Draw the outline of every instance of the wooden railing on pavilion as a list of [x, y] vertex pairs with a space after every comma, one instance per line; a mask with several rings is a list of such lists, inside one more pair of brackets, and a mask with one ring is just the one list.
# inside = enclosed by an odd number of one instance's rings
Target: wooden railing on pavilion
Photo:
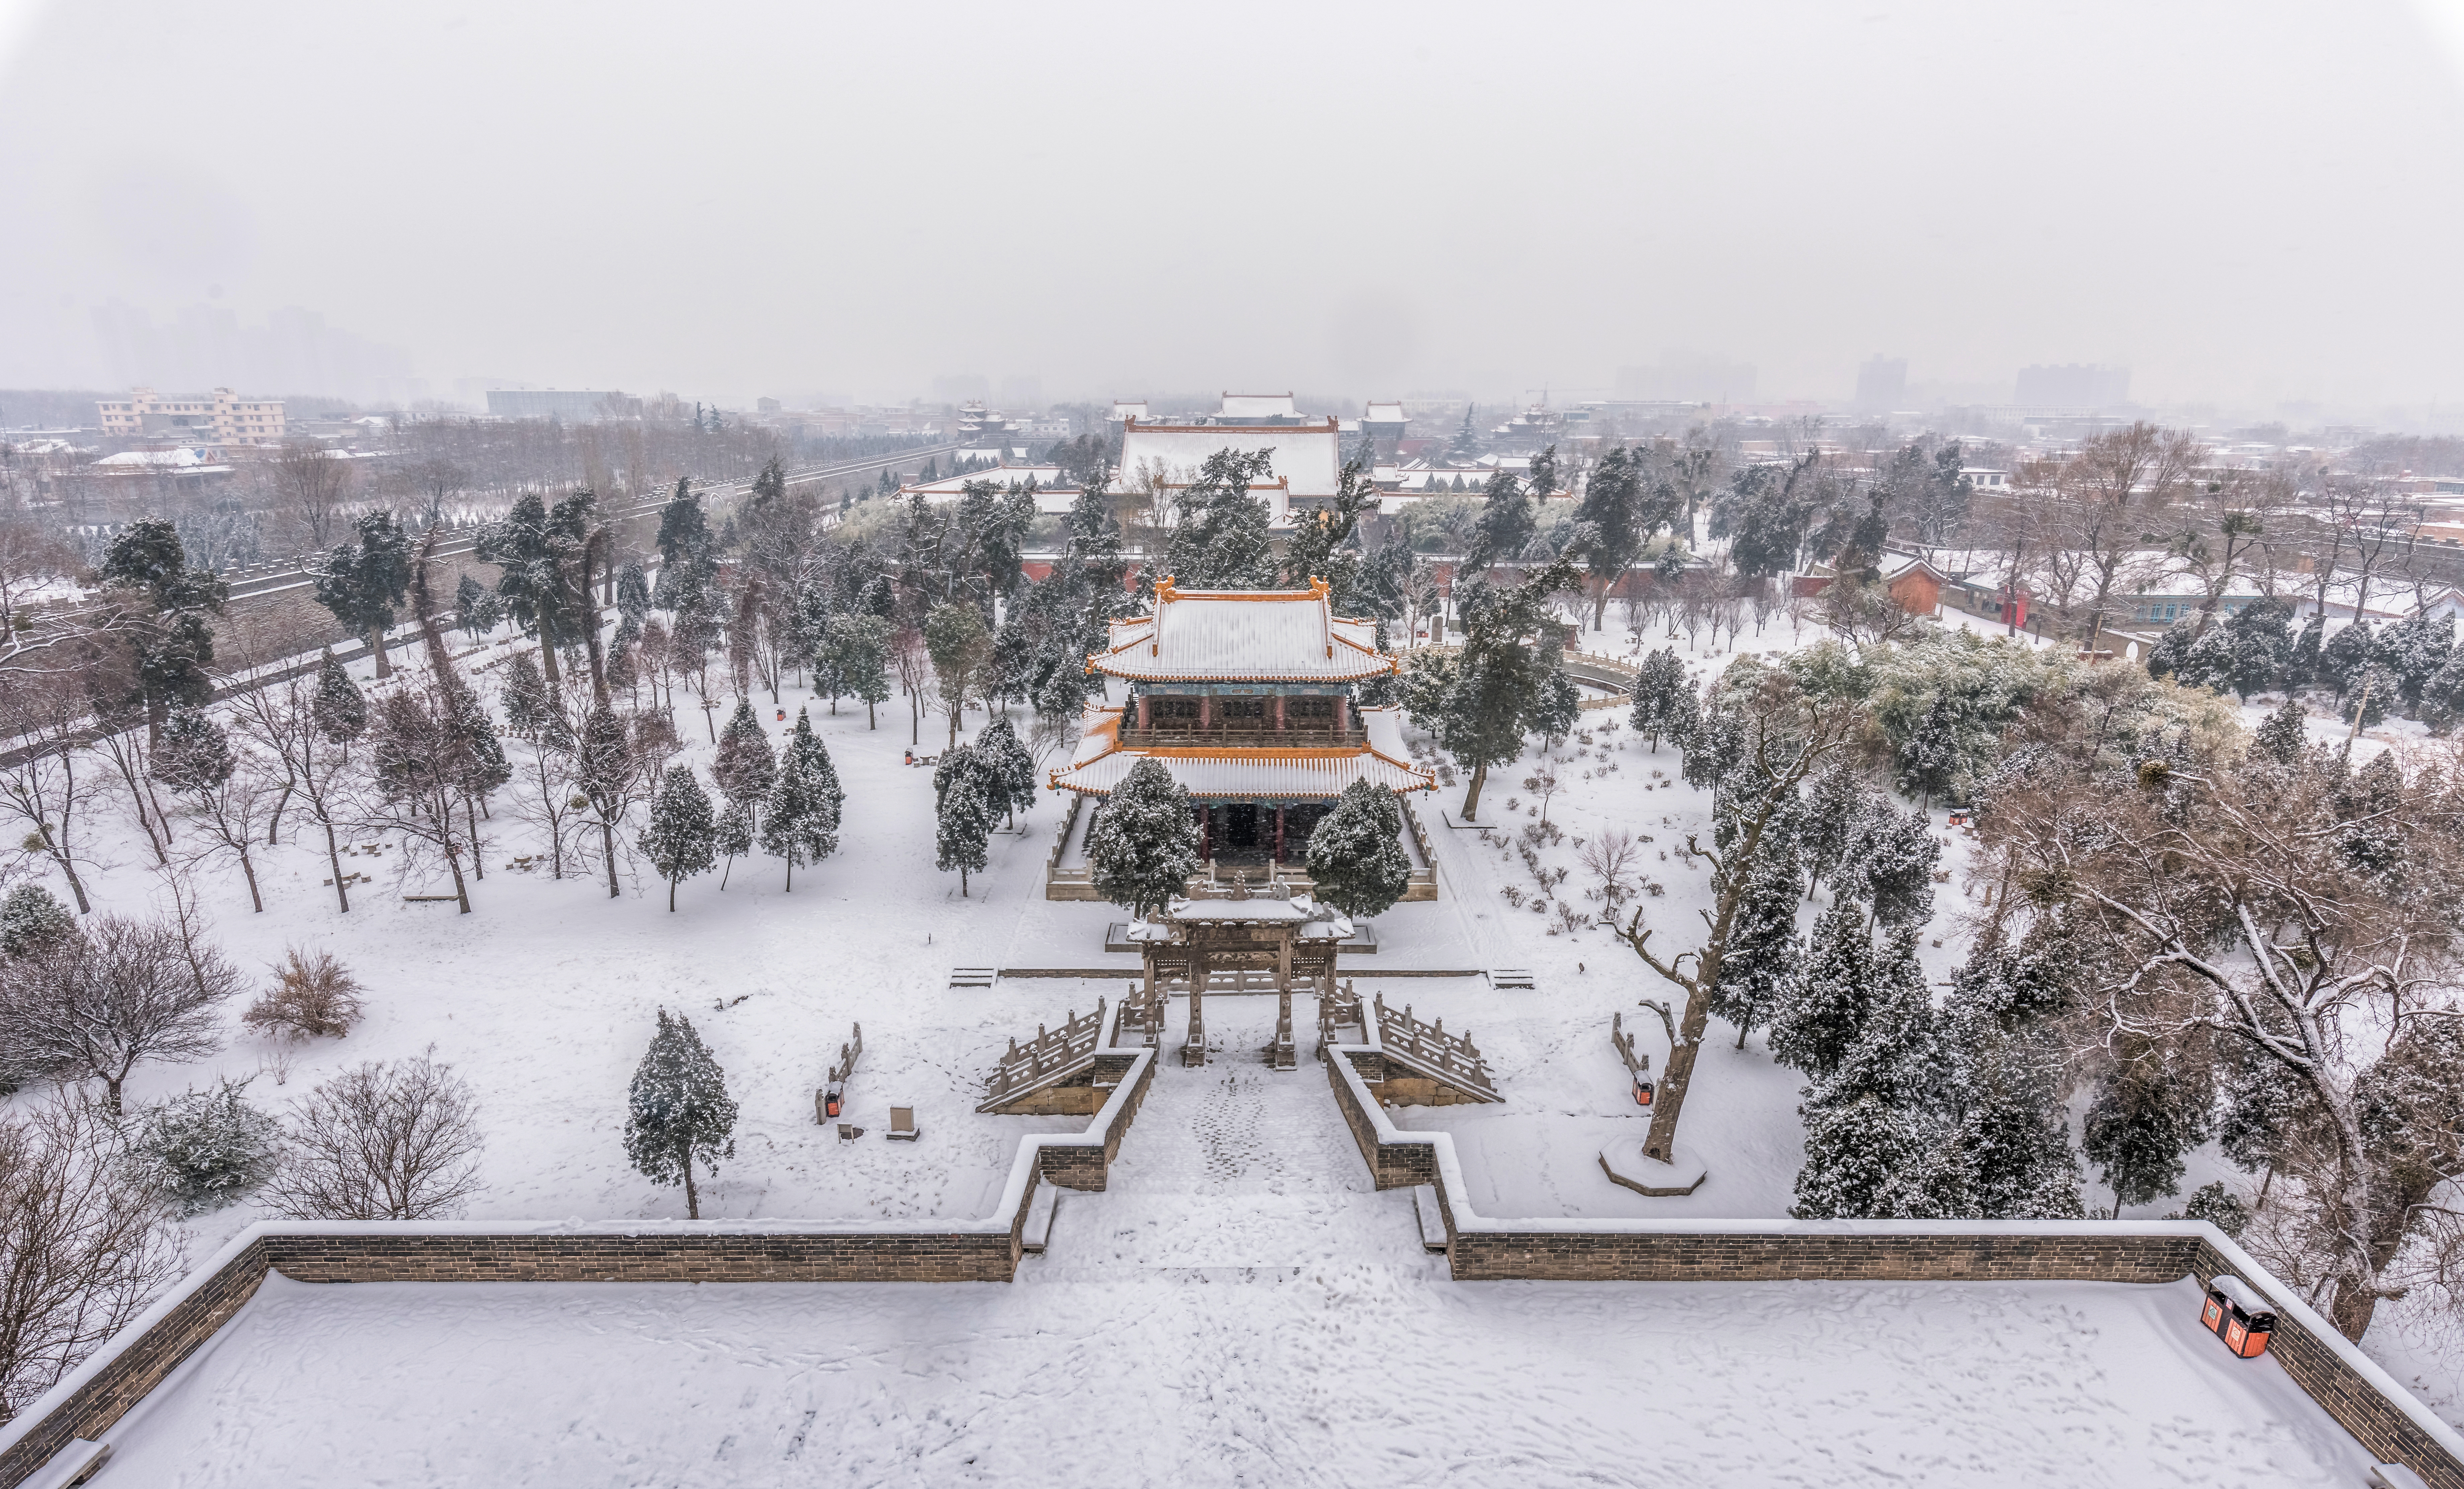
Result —
[[1199, 726], [1193, 723], [1167, 722], [1141, 729], [1126, 721], [1118, 731], [1117, 738], [1124, 747], [1278, 748], [1361, 748], [1369, 744], [1365, 728], [1337, 729], [1330, 724], [1294, 724], [1283, 729], [1253, 724]]
[[1104, 1023], [1105, 1002], [1100, 997], [1094, 1013], [1082, 1017], [1070, 1010], [1063, 1026], [1048, 1030], [1040, 1025], [1037, 1036], [1023, 1047], [1013, 1037], [987, 1083], [985, 1099], [978, 1105], [979, 1112], [988, 1111], [1091, 1064]]

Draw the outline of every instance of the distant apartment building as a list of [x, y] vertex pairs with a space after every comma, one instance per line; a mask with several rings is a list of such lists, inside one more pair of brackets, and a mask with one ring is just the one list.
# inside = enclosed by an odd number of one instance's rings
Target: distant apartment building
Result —
[[510, 419], [554, 419], [566, 424], [597, 422], [605, 419], [640, 417], [643, 412], [642, 400], [610, 390], [490, 389], [485, 392], [489, 415]]
[[165, 399], [149, 387], [138, 387], [125, 400], [98, 402], [104, 435], [127, 438], [164, 437], [187, 442], [231, 446], [270, 446], [281, 444], [287, 432], [283, 402], [242, 400], [230, 388], [215, 388], [210, 395]]

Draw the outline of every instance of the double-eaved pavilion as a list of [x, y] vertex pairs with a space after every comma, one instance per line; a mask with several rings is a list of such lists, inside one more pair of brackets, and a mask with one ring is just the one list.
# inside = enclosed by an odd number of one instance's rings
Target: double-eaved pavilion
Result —
[[1398, 663], [1375, 645], [1374, 622], [1334, 616], [1324, 580], [1297, 591], [1182, 591], [1168, 577], [1158, 581], [1153, 615], [1112, 623], [1106, 648], [1088, 661], [1088, 671], [1122, 681], [1122, 702], [1097, 710], [1071, 764], [1051, 774], [1052, 785], [1101, 801], [1142, 757], [1161, 762], [1196, 802], [1205, 860], [1230, 867], [1299, 863], [1311, 829], [1348, 785], [1362, 778], [1399, 795], [1434, 789], [1434, 777], [1409, 763], [1398, 709], [1359, 706], [1358, 685], [1396, 672]]

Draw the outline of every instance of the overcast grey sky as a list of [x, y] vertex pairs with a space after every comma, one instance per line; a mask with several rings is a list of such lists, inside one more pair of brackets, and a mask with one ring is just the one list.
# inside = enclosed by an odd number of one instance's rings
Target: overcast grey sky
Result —
[[2446, 0], [1598, 5], [695, 5], [527, 0], [355, 7], [271, 0], [0, 2], [0, 385], [93, 384], [106, 376], [92, 310], [115, 299], [162, 319], [210, 302], [252, 323], [287, 305], [408, 352], [443, 393], [461, 376], [713, 396], [926, 393], [936, 374], [1037, 375], [1047, 397], [1223, 386], [1384, 397], [1422, 389], [1594, 388], [1674, 347], [1757, 362], [1763, 396], [1844, 397], [1866, 355], [1906, 356], [1912, 381], [1993, 389], [2028, 361], [2123, 362], [2146, 400], [2463, 403], [2464, 28]]

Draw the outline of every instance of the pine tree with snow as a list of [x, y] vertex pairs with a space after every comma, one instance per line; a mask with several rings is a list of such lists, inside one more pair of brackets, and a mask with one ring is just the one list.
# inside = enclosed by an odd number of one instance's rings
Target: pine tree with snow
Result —
[[557, 709], [532, 651], [517, 652], [507, 666], [500, 694], [508, 728], [523, 738], [537, 740], [549, 727], [549, 721]]
[[1266, 501], [1249, 494], [1252, 486], [1265, 479], [1271, 471], [1271, 449], [1248, 452], [1226, 448], [1207, 456], [1195, 480], [1179, 491], [1166, 556], [1168, 571], [1181, 588], [1195, 590], [1265, 590], [1279, 582], [1280, 568], [1270, 535], [1270, 513]]
[[2082, 1150], [2114, 1195], [2113, 1218], [2124, 1205], [2145, 1205], [2176, 1193], [2184, 1168], [2183, 1155], [2209, 1137], [2211, 1086], [2205, 1069], [2167, 1059], [2150, 1049], [2123, 1052], [2099, 1085], [2083, 1125]]
[[577, 741], [574, 758], [574, 782], [598, 821], [610, 898], [620, 893], [615, 858], [615, 827], [628, 810], [636, 785], [637, 764], [624, 724], [604, 701], [586, 714]]
[[1894, 932], [1882, 955], [1870, 1007], [1856, 1037], [1842, 1052], [1837, 1066], [1812, 1088], [1798, 1110], [1805, 1123], [1805, 1156], [1790, 1215], [1797, 1218], [1931, 1218], [1941, 1214], [1932, 1170], [1946, 1134], [1933, 1107], [1933, 1072], [1938, 1061], [1936, 1021], [1911, 929]]
[[2372, 663], [2364, 668], [2359, 678], [2348, 690], [2339, 716], [2347, 723], [2365, 730], [2376, 727], [2384, 721], [2399, 698], [2400, 679], [2388, 668]]
[[2306, 751], [2306, 712], [2297, 699], [2288, 697], [2283, 704], [2272, 712], [2253, 736], [2252, 753], [2259, 758], [2286, 767], [2298, 764]]
[[1007, 716], [996, 716], [980, 733], [973, 748], [988, 772], [988, 793], [1015, 825], [1015, 811], [1031, 809], [1037, 798], [1036, 760], [1017, 737]]
[[2079, 1163], [2071, 1144], [2063, 1094], [2065, 1060], [2050, 1022], [2065, 1006], [2070, 951], [2049, 922], [2041, 922], [2018, 947], [2010, 946], [1993, 927], [1955, 975], [1944, 1016], [1943, 1103], [1949, 1137], [1936, 1162], [1934, 1185], [1942, 1215], [1977, 1218], [2079, 1218], [2082, 1214]]
[[715, 1174], [719, 1159], [734, 1157], [733, 1128], [737, 1117], [737, 1105], [727, 1093], [723, 1072], [688, 1019], [661, 1009], [653, 1040], [632, 1079], [624, 1138], [627, 1155], [636, 1169], [656, 1184], [685, 1186], [690, 1218], [698, 1219], [698, 1198], [693, 1171], [696, 1161]]
[[1899, 752], [1901, 792], [1919, 795], [1925, 809], [1929, 810], [1933, 797], [1949, 789], [1962, 763], [1956, 706], [1947, 693], [1938, 692]]
[[1193, 804], [1187, 793], [1159, 761], [1142, 757], [1101, 804], [1086, 839], [1091, 885], [1104, 898], [1142, 919], [1186, 893], [1187, 881], [1199, 870], [1199, 836]]
[[815, 691], [828, 698], [833, 714], [840, 696], [852, 696], [868, 705], [868, 729], [877, 727], [876, 706], [891, 696], [890, 671], [892, 637], [891, 623], [877, 615], [843, 612], [832, 617], [813, 656]]
[[1799, 837], [1800, 852], [1809, 874], [1808, 896], [1821, 884], [1833, 882], [1837, 897], [1836, 874], [1848, 860], [1859, 823], [1864, 820], [1869, 794], [1853, 770], [1841, 761], [1817, 774], [1808, 788]]
[[2367, 621], [2356, 621], [2337, 630], [2320, 650], [2318, 667], [2321, 682], [2334, 688], [2340, 704], [2360, 690], [2374, 649], [2372, 630]]
[[512, 779], [512, 770], [487, 708], [472, 686], [457, 675], [448, 674], [444, 685], [449, 698], [449, 715], [459, 750], [455, 784], [468, 800], [481, 800]]
[[1633, 693], [1632, 727], [1648, 739], [1654, 754], [1663, 737], [1681, 744], [1699, 712], [1699, 698], [1683, 665], [1672, 648], [1664, 647], [1645, 658], [1639, 668]]
[[967, 896], [970, 871], [981, 871], [988, 866], [987, 845], [997, 809], [993, 796], [1001, 789], [994, 762], [983, 758], [974, 746], [961, 746], [944, 753], [935, 774], [936, 803], [936, 868], [960, 872], [962, 898]]
[[754, 809], [771, 789], [778, 773], [778, 762], [765, 734], [748, 700], [741, 697], [728, 726], [722, 729], [710, 773], [731, 806], [741, 806], [758, 825], [758, 814]]
[[688, 765], [671, 764], [651, 803], [649, 821], [637, 843], [640, 849], [670, 887], [670, 910], [674, 912], [676, 888], [683, 880], [708, 870], [715, 864], [716, 830], [711, 799]]
[[1306, 867], [1315, 887], [1315, 897], [1353, 917], [1370, 917], [1379, 914], [1398, 901], [1409, 886], [1411, 864], [1400, 845], [1401, 816], [1391, 792], [1366, 780], [1354, 780], [1343, 790], [1334, 807], [1312, 828], [1306, 850]]
[[1841, 898], [1818, 918], [1811, 933], [1811, 947], [1802, 972], [1772, 1017], [1769, 1046], [1775, 1061], [1821, 1080], [1836, 1070], [1863, 1027], [1871, 1006], [1877, 973], [1871, 934], [1859, 906]]
[[280, 1124], [272, 1116], [243, 1099], [248, 1081], [223, 1080], [207, 1091], [188, 1090], [144, 1111], [129, 1150], [129, 1159], [157, 1183], [178, 1215], [188, 1217], [228, 1207], [265, 1184], [273, 1175], [282, 1150]]
[[76, 931], [76, 921], [66, 907], [39, 884], [23, 882], [0, 897], [0, 955], [15, 958], [35, 955]]
[[2424, 609], [2389, 626], [2380, 633], [2373, 644], [2373, 661], [2395, 676], [2396, 695], [2409, 708], [2420, 704], [2426, 686], [2454, 654], [2453, 619]]
[[1805, 951], [1795, 928], [1801, 864], [1793, 844], [1781, 843], [1766, 853], [1758, 854], [1710, 1002], [1711, 1012], [1738, 1026], [1737, 1047], [1743, 1048], [1752, 1027], [1767, 1021], [1793, 998], [1804, 968]]
[[330, 742], [343, 746], [358, 739], [365, 732], [369, 715], [368, 705], [344, 666], [337, 660], [329, 646], [320, 653], [318, 686], [311, 701], [311, 717], [322, 736]]
[[1921, 925], [1931, 916], [1933, 903], [1932, 875], [1942, 850], [1924, 815], [1902, 812], [1878, 797], [1871, 800], [1858, 824], [1850, 851], [1850, 865], [1840, 887], [1868, 904], [1878, 926], [1892, 927]]
[[714, 849], [725, 862], [720, 888], [725, 889], [734, 859], [750, 853], [756, 845], [757, 838], [753, 828], [753, 811], [750, 803], [728, 802], [717, 814], [714, 827]]
[[759, 838], [765, 852], [783, 860], [787, 865], [786, 889], [792, 893], [793, 867], [826, 859], [837, 847], [844, 796], [825, 745], [811, 728], [807, 711], [800, 708], [796, 726], [791, 732], [767, 800]]
[[238, 765], [226, 731], [202, 710], [184, 706], [170, 711], [149, 768], [155, 778], [176, 792], [209, 792], [229, 780]]

